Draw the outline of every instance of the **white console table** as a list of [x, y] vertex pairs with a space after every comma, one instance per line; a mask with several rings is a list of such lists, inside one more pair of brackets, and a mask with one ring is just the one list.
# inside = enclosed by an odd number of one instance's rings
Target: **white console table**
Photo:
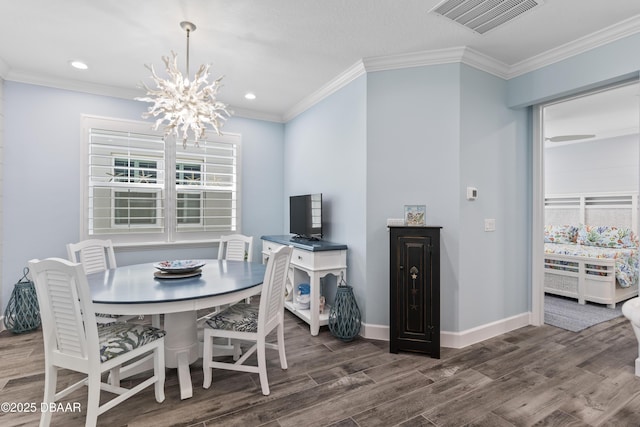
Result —
[[310, 309], [297, 309], [292, 302], [285, 301], [285, 307], [310, 325], [310, 331], [313, 336], [318, 335], [320, 326], [328, 324], [330, 307], [326, 304], [322, 315], [319, 311], [320, 289], [320, 280], [329, 274], [333, 274], [339, 282], [341, 274], [346, 276], [346, 265], [347, 246], [343, 244], [338, 244], [320, 240], [316, 241], [291, 237], [283, 234], [283, 236], [261, 236], [263, 242], [262, 253], [263, 263], [267, 260], [271, 252], [283, 246], [293, 246], [293, 251], [290, 266], [291, 266], [290, 277], [294, 291], [298, 284], [308, 282], [310, 286]]

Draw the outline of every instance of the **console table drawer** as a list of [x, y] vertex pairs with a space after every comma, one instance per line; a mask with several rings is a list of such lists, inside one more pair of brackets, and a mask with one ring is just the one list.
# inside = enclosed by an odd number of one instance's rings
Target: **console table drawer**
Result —
[[[346, 250], [328, 251], [319, 251], [315, 252], [294, 248], [292, 253], [291, 262], [292, 266], [295, 266], [310, 270], [323, 270], [341, 268], [346, 268]], [[263, 241], [263, 256], [268, 257], [270, 253], [285, 245], [268, 241]]]
[[272, 252], [280, 248], [285, 245], [263, 240], [263, 251], [262, 249], [263, 254], [267, 256]]
[[346, 251], [328, 251], [312, 252], [294, 248], [291, 259], [291, 264], [300, 267], [311, 270], [317, 270], [341, 268], [346, 268]]

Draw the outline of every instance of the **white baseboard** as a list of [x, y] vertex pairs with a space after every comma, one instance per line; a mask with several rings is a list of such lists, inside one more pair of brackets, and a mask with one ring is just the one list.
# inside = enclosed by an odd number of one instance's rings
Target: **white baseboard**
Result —
[[[442, 347], [453, 348], [461, 348], [495, 337], [531, 324], [531, 313], [527, 312], [518, 315], [496, 321], [460, 332], [453, 332], [441, 331], [440, 338]], [[389, 341], [389, 327], [385, 325], [379, 325], [362, 323], [360, 334], [363, 338]]]
[[364, 338], [370, 339], [389, 341], [389, 326], [385, 325], [367, 324], [363, 322], [361, 325], [360, 334], [358, 334]]
[[461, 348], [489, 339], [531, 324], [530, 320], [531, 316], [531, 312], [526, 312], [518, 315], [503, 319], [463, 331], [459, 332], [441, 332], [441, 346], [451, 348]]

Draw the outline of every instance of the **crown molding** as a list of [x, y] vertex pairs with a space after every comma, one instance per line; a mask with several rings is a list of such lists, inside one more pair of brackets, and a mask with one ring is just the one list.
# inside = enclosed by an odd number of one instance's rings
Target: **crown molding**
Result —
[[624, 38], [640, 32], [640, 15], [636, 15], [626, 20], [608, 27], [555, 48], [512, 65], [509, 70], [507, 80], [536, 70], [579, 54]]
[[107, 96], [132, 100], [136, 97], [145, 94], [140, 89], [126, 88], [73, 80], [40, 75], [33, 73], [18, 73], [10, 71], [6, 77], [5, 80], [28, 84], [36, 85], [97, 95]]
[[309, 96], [305, 98], [286, 113], [283, 118], [285, 123], [295, 117], [365, 73], [451, 63], [463, 63], [505, 79], [508, 74], [508, 66], [505, 64], [475, 50], [467, 47], [456, 47], [452, 48], [375, 57], [365, 58], [359, 61]]
[[[511, 66], [473, 49], [468, 47], [459, 47], [376, 57], [365, 58], [326, 84], [311, 95], [305, 98], [283, 116], [283, 120], [287, 122], [313, 105], [336, 91], [363, 73], [459, 62], [465, 64], [507, 80], [579, 54], [640, 32], [640, 14], [624, 21], [520, 62]], [[353, 74], [357, 68], [358, 74]]]
[[256, 110], [248, 109], [240, 107], [234, 107], [233, 105], [229, 105], [227, 109], [233, 112], [232, 117], [240, 117], [248, 119], [252, 119], [266, 121], [280, 123], [284, 123], [284, 119], [281, 115], [268, 113]]
[[461, 62], [465, 64], [503, 79], [507, 79], [509, 75], [510, 69], [509, 65], [471, 48], [466, 47], [462, 56]]
[[330, 95], [347, 85], [359, 77], [365, 74], [366, 70], [362, 60], [360, 60], [334, 78], [310, 95], [304, 98], [284, 114], [282, 119], [286, 123]]
[[[57, 79], [36, 74], [22, 73], [15, 73], [9, 72], [4, 79], [15, 82], [49, 87], [58, 89], [75, 91], [85, 93], [96, 95], [107, 96], [129, 100], [133, 100], [137, 97], [145, 95], [143, 89], [129, 89], [105, 85], [76, 81], [68, 79]], [[276, 122], [280, 123], [284, 122], [282, 116], [239, 107], [229, 106], [229, 109], [233, 111], [235, 116], [252, 119]], [[0, 78], [4, 78], [2, 72], [4, 63], [0, 58]]]
[[379, 57], [367, 58], [363, 60], [367, 72], [381, 71], [413, 67], [435, 65], [461, 62], [502, 78], [505, 78], [508, 74], [508, 65], [468, 47], [455, 47], [453, 48], [417, 52]]
[[385, 71], [390, 70], [432, 65], [460, 62], [464, 54], [465, 48], [462, 47], [451, 48], [416, 52], [367, 58], [363, 59], [364, 66], [367, 72]]

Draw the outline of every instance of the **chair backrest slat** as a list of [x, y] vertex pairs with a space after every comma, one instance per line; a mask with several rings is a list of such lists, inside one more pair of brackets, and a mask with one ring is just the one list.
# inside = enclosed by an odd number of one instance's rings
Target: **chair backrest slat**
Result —
[[75, 243], [71, 243], [67, 244], [67, 249], [69, 260], [76, 263], [78, 262], [82, 264], [84, 269], [85, 274], [90, 274], [117, 267], [115, 257], [112, 241], [110, 240], [90, 239]]
[[221, 236], [219, 246], [218, 259], [222, 259], [234, 261], [245, 261], [252, 262], [253, 242], [253, 236], [246, 236], [238, 234], [233, 235]]
[[79, 296], [73, 282], [73, 278], [63, 272], [52, 270], [46, 271], [47, 281], [47, 289], [49, 293], [49, 303], [54, 319], [54, 328], [55, 328], [58, 346], [58, 351], [79, 357], [85, 357], [85, 352], [84, 331], [81, 312], [78, 304], [72, 303], [78, 300]]
[[292, 252], [292, 248], [284, 246], [270, 254], [266, 269], [261, 296], [258, 319], [258, 328], [260, 329], [273, 324], [278, 321], [278, 316], [282, 313], [283, 309], [284, 300], [283, 296], [289, 271], [289, 266]]

